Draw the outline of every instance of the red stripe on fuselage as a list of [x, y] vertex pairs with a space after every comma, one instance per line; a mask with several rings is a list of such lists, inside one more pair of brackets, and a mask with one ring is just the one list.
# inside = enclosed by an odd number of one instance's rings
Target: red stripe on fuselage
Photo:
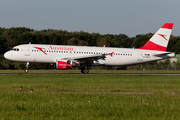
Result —
[[173, 23], [166, 23], [160, 28], [171, 29], [173, 28]]
[[47, 55], [48, 54], [44, 52], [42, 48], [38, 47], [33, 47], [41, 51], [45, 54]]
[[162, 51], [166, 51], [166, 47], [161, 46], [154, 43], [150, 41], [149, 41], [142, 47], [137, 49], [153, 50]]

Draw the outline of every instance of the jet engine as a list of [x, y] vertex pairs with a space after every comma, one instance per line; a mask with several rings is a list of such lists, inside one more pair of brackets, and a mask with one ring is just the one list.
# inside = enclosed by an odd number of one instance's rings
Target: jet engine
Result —
[[56, 69], [66, 70], [67, 69], [72, 69], [72, 62], [69, 60], [65, 61], [67, 60], [60, 60], [62, 61], [57, 61], [56, 64]]

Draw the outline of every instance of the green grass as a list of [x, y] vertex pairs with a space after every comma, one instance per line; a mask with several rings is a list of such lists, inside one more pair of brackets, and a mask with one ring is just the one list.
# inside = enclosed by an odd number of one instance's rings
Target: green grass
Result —
[[101, 94], [71, 93], [32, 93], [34, 94], [28, 93], [0, 93], [1, 100], [0, 101], [1, 105], [0, 106], [0, 113], [1, 119], [12, 119], [12, 120], [16, 119], [20, 120], [21, 119], [29, 120], [36, 119], [38, 120], [43, 119], [51, 120], [58, 119], [56, 120], [63, 119], [87, 119], [91, 120], [98, 119], [109, 120], [114, 119], [118, 120], [120, 119], [125, 120], [123, 119], [136, 120], [147, 119], [151, 120], [168, 119], [180, 119], [180, 106], [179, 102], [180, 96], [179, 94], [124, 94], [109, 94], [111, 93]]
[[[177, 93], [180, 92], [180, 76], [162, 75], [130, 75], [108, 74], [87, 74], [89, 75], [81, 74], [39, 74], [35, 75], [25, 74], [17, 74], [13, 75], [0, 75], [0, 120], [3, 119], [13, 120], [16, 119], [32, 120], [33, 119], [38, 120], [63, 119], [67, 120], [72, 119], [78, 119], [82, 120], [87, 119], [92, 120], [96, 119], [103, 120], [117, 120], [121, 119], [138, 120], [146, 119], [150, 120], [169, 119], [178, 120], [180, 117], [180, 104], [179, 102], [180, 98], [180, 94]], [[125, 94], [122, 92], [141, 92], [139, 93], [133, 93]], [[30, 89], [34, 89], [34, 93], [30, 93]], [[150, 92], [150, 94], [143, 94], [144, 90], [146, 92]], [[20, 86], [23, 86], [23, 90], [20, 92]]]
[[33, 89], [37, 92], [113, 92], [134, 91], [140, 91], [159, 92], [180, 92], [180, 76], [160, 75], [130, 75], [108, 74], [87, 74], [89, 75], [81, 74], [76, 74], [70, 75], [72, 74], [59, 75], [55, 74], [45, 75], [32, 75], [26, 74], [20, 75], [16, 74], [18, 75], [1, 75], [0, 78], [0, 91], [8, 92], [13, 91], [17, 91], [21, 88], [19, 87], [22, 86], [24, 91], [30, 91], [28, 90]]

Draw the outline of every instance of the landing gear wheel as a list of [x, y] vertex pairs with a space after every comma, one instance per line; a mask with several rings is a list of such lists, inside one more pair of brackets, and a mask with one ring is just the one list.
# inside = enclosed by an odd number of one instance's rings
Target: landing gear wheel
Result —
[[89, 71], [88, 69], [84, 69], [84, 71], [82, 71], [86, 74], [90, 72]]
[[81, 69], [81, 73], [84, 73], [83, 69]]
[[25, 72], [28, 73], [28, 69], [26, 69]]
[[81, 69], [81, 73], [87, 74], [88, 72], [89, 74], [89, 71], [87, 67]]
[[28, 71], [29, 62], [26, 63], [26, 68], [25, 72], [27, 73]]

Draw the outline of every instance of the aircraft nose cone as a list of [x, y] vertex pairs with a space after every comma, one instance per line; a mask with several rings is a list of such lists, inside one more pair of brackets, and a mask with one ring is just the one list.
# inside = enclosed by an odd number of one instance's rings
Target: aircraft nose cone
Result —
[[4, 55], [4, 58], [8, 59], [7, 58], [7, 51]]
[[7, 52], [4, 54], [4, 58], [9, 59], [10, 58], [10, 54]]

